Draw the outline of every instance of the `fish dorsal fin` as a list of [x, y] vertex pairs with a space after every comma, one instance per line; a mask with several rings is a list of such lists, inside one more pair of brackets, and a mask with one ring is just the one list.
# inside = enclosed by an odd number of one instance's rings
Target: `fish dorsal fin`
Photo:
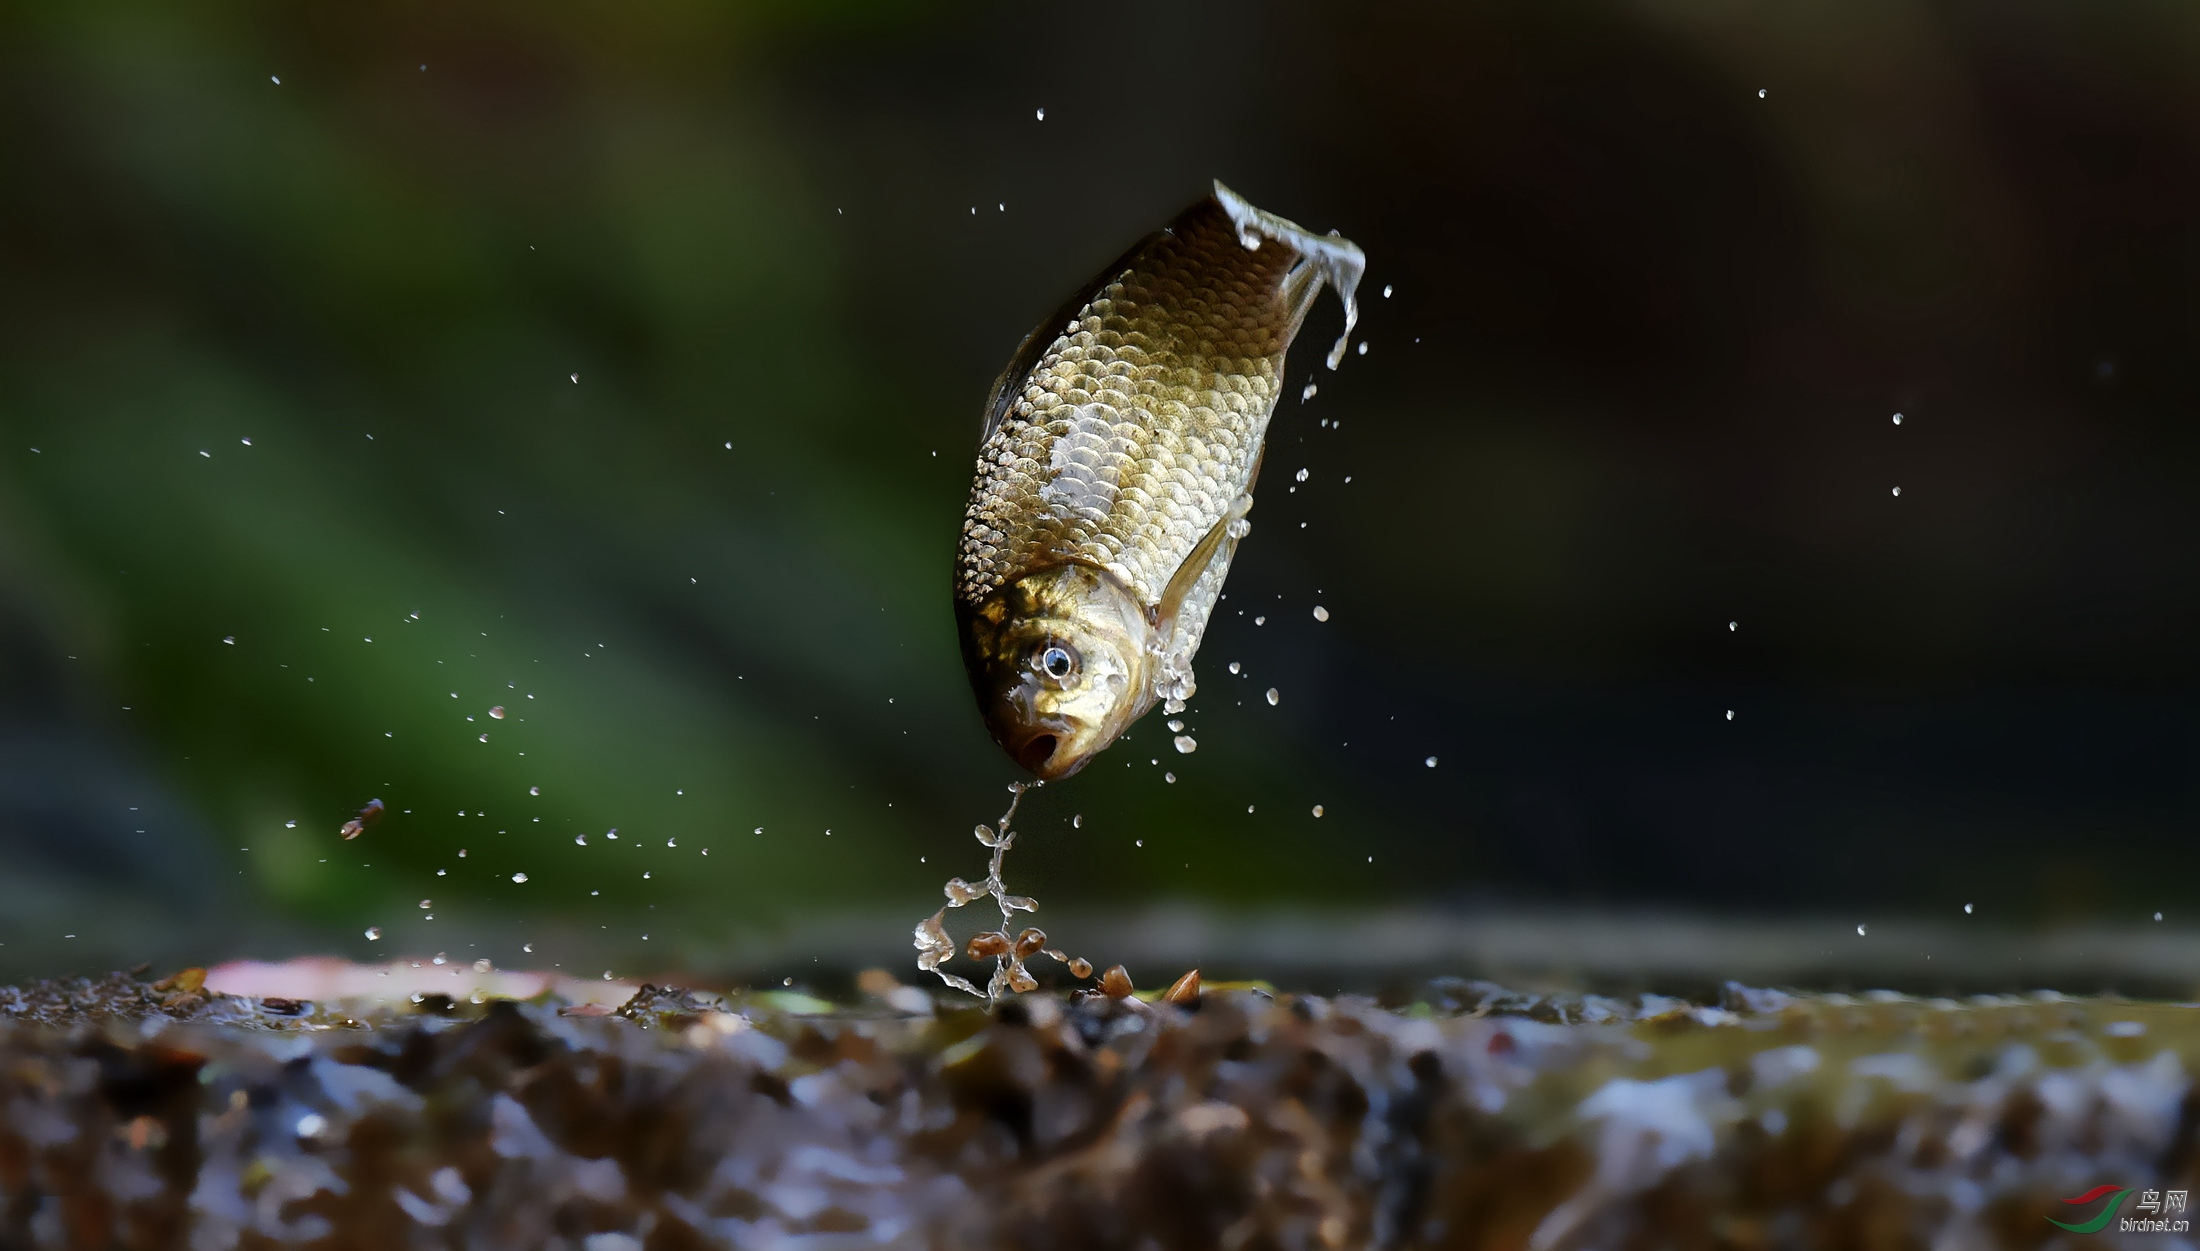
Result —
[[1363, 250], [1340, 236], [1319, 236], [1286, 219], [1255, 207], [1218, 180], [1213, 183], [1213, 196], [1235, 227], [1239, 242], [1249, 250], [1257, 250], [1264, 239], [1281, 243], [1297, 252], [1303, 261], [1286, 276], [1286, 297], [1295, 311], [1285, 338], [1293, 337], [1323, 282], [1334, 288], [1345, 306], [1344, 330], [1326, 357], [1328, 369], [1338, 369], [1358, 318], [1356, 291], [1367, 263]]
[[992, 387], [984, 409], [978, 443], [982, 445], [993, 435], [1020, 394], [1017, 390], [1072, 319], [1093, 302], [1111, 283], [1133, 266], [1140, 254], [1169, 232], [1159, 230], [1134, 244], [1027, 334]]

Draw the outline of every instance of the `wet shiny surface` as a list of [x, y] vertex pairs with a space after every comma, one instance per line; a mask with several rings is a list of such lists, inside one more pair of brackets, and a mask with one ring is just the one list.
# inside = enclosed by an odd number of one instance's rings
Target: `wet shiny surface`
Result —
[[235, 999], [123, 977], [1, 990], [0, 1179], [10, 1244], [53, 1247], [223, 1245], [575, 1247], [1571, 1247], [1653, 1241], [1729, 1246], [2035, 1245], [2092, 1185], [2190, 1190], [2196, 1159], [2190, 1081], [2200, 1049], [2200, 1009], [2102, 999], [1798, 996], [1731, 986], [1713, 1001], [1524, 994], [1483, 983], [1439, 980], [1397, 1006], [1209, 984], [1189, 1004], [1030, 995], [987, 1015], [871, 975], [861, 1000], [840, 1005], [784, 993], [709, 995], [644, 988], [621, 1010], [528, 1003], [329, 1004]]
[[1286, 354], [1315, 297], [1328, 284], [1346, 304], [1346, 327], [1327, 363], [1335, 369], [1357, 318], [1355, 292], [1366, 258], [1349, 241], [1321, 238], [1248, 204], [1218, 182], [1213, 192], [1114, 263], [1060, 313], [1034, 328], [999, 379], [990, 399], [957, 561], [956, 586], [966, 659], [989, 729], [1014, 759], [1043, 778], [1072, 773], [1159, 699], [1177, 711], [1195, 690], [1190, 665], [1247, 522], [1269, 422], [1282, 391]]

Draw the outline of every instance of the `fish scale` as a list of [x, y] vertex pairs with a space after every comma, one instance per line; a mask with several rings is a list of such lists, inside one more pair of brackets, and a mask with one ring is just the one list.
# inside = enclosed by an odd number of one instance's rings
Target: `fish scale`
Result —
[[[980, 703], [1005, 747], [1035, 716], [1037, 692], [1001, 695], [1031, 657], [987, 652], [998, 640], [974, 639], [984, 628], [1042, 613], [1065, 592], [1029, 580], [1071, 566], [1095, 571], [1129, 598], [1149, 627], [1124, 665], [1124, 706], [1101, 746], [1159, 698], [1180, 702], [1192, 693], [1191, 661], [1246, 523], [1267, 427], [1282, 389], [1287, 349], [1323, 284], [1336, 285], [1347, 306], [1346, 335], [1357, 313], [1352, 296], [1365, 259], [1348, 241], [1317, 236], [1253, 207], [1217, 182], [1214, 192], [1119, 259], [1027, 338], [993, 390], [958, 554], [955, 595]], [[1006, 728], [996, 702], [1031, 704]], [[1073, 620], [1058, 633], [1069, 645], [1077, 632]], [[1335, 369], [1346, 341], [1340, 338], [1328, 361]], [[1103, 610], [1112, 630], [1124, 614]]]
[[[1293, 311], [1285, 305], [1280, 276], [1300, 258], [1285, 247], [1247, 251], [1222, 206], [1208, 199], [1200, 212], [1151, 244], [1056, 336], [1022, 388], [1020, 397], [983, 446], [964, 533], [962, 595], [973, 603], [1020, 574], [1069, 559], [1095, 565], [1122, 581], [1142, 603], [1152, 606], [1194, 547], [1250, 487], [1263, 435], [1277, 398]], [[1243, 276], [1217, 284], [1209, 276], [1225, 264], [1240, 267]]]

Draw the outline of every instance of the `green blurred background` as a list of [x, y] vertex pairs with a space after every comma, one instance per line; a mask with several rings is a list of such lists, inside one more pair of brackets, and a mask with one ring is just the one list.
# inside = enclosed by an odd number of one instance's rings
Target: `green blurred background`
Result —
[[[1234, 916], [1675, 918], [1802, 926], [1811, 945], [1867, 922], [2004, 925], [1999, 934], [2178, 924], [2195, 862], [2193, 419], [2200, 392], [2200, 15], [2178, 5], [1700, 3], [1031, 5], [10, 4], [0, 17], [0, 970], [27, 972], [329, 951], [361, 958], [456, 949], [506, 962], [777, 978], [896, 958], [946, 876], [983, 871], [969, 827], [998, 813], [1014, 771], [983, 734], [959, 669], [946, 592], [981, 398], [1022, 333], [1096, 267], [1221, 178], [1259, 204], [1368, 249], [1367, 351], [1278, 415], [1256, 524], [1201, 658], [1191, 757], [1152, 724], [1029, 806], [1014, 884], [1112, 936], [1176, 917], [1187, 961]], [[1427, 958], [1431, 939], [1353, 930], [1376, 962]], [[370, 796], [390, 814], [353, 843], [336, 830]]]

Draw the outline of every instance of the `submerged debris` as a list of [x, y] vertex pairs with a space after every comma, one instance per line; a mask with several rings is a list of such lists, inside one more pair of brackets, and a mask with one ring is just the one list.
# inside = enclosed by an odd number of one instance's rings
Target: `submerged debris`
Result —
[[356, 812], [355, 816], [344, 823], [340, 828], [339, 833], [344, 840], [348, 841], [356, 838], [381, 818], [385, 811], [385, 804], [378, 798], [372, 798]]

